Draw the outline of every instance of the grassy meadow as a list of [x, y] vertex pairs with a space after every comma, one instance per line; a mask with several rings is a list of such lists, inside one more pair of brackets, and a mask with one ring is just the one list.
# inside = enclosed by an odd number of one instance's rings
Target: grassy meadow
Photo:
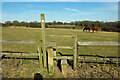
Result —
[[[46, 35], [74, 35], [75, 32], [77, 35], [77, 40], [81, 42], [88, 42], [103, 41], [118, 42], [118, 33], [116, 32], [105, 32], [99, 31], [94, 33], [90, 32], [83, 32], [82, 30], [66, 29], [59, 29], [47, 28], [46, 31]], [[5, 40], [36, 40], [34, 41], [39, 40], [39, 42], [42, 38], [42, 32], [41, 32], [42, 30], [38, 28], [2, 28], [2, 39]], [[79, 54], [82, 55], [92, 55], [109, 56], [117, 56], [118, 51], [118, 47], [116, 46], [80, 46], [79, 49]], [[30, 44], [32, 45], [24, 44], [8, 43], [2, 43], [2, 51], [6, 51], [21, 52], [36, 52], [37, 50], [37, 49], [36, 45]], [[74, 37], [70, 38], [71, 37], [66, 37], [58, 36], [54, 37], [46, 36], [46, 44], [47, 46], [50, 42], [51, 41], [55, 41], [57, 42], [57, 46], [73, 46], [74, 42]], [[57, 51], [61, 52], [63, 54], [73, 54], [73, 50], [65, 49], [58, 49]]]
[[[39, 64], [38, 60], [30, 59], [32, 60], [22, 59], [15, 59], [15, 60], [11, 58], [12, 59], [3, 59], [2, 61], [2, 65], [3, 73], [2, 71], [3, 78], [18, 78], [21, 80], [33, 80], [34, 76], [34, 74], [39, 73], [42, 75], [43, 79], [50, 78], [63, 78], [64, 76], [60, 71], [57, 65], [57, 61], [54, 61], [54, 68], [55, 74], [48, 73], [46, 69], [45, 69]], [[75, 32], [77, 35], [77, 40], [82, 42], [97, 41], [109, 41], [118, 42], [118, 33], [114, 32], [103, 32], [99, 31], [94, 33], [90, 32], [83, 32], [82, 30], [64, 29], [59, 29], [47, 28], [46, 31], [46, 35], [74, 35]], [[93, 66], [93, 68], [91, 68], [91, 65], [87, 64], [86, 65], [84, 64], [79, 63], [78, 66], [77, 70], [72, 70], [71, 66], [67, 66], [68, 75], [66, 76], [69, 78], [74, 78], [78, 77], [87, 78], [99, 78], [97, 77], [105, 78], [118, 77], [118, 74], [117, 69], [115, 66], [114, 69], [109, 67], [110, 65], [105, 67], [103, 66], [100, 67], [99, 64], [97, 67]], [[7, 28], [2, 28], [2, 39], [5, 40], [36, 40], [40, 41], [42, 38], [42, 30], [37, 28], [11, 28], [5, 27]], [[79, 54], [82, 55], [93, 55], [108, 56], [112, 57], [117, 56], [118, 51], [118, 47], [116, 46], [80, 46], [79, 49]], [[28, 44], [10, 43], [2, 43], [2, 51], [17, 52], [23, 52], [36, 53], [37, 51], [37, 45], [33, 44]], [[57, 46], [73, 46], [74, 41], [74, 37], [71, 38], [59, 36], [53, 37], [46, 36], [46, 44], [47, 46], [50, 42], [51, 41], [55, 41], [57, 42]], [[69, 55], [73, 54], [73, 50], [65, 49], [57, 49], [57, 52], [62, 52], [60, 53], [65, 54]], [[27, 78], [31, 78], [32, 79], [27, 79]], [[20, 78], [25, 78], [23, 79]]]

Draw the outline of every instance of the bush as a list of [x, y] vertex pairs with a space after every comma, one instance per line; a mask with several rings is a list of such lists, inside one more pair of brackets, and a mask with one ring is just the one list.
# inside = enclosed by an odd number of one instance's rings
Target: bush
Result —
[[106, 27], [101, 27], [101, 31], [105, 31], [114, 32], [120, 32], [120, 28], [114, 27], [110, 27], [104, 26]]

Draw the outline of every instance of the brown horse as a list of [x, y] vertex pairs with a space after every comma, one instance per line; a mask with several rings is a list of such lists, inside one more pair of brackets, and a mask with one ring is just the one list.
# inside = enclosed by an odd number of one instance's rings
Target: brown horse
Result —
[[90, 27], [90, 30], [91, 28], [94, 34], [94, 30], [97, 31], [98, 31], [98, 28]]
[[90, 27], [84, 27], [83, 31], [85, 31], [86, 30], [87, 31], [88, 29], [90, 33]]

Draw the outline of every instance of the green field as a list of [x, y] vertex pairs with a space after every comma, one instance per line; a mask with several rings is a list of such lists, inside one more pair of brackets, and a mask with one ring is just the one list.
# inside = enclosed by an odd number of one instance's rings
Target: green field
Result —
[[[59, 29], [47, 28], [46, 31], [46, 35], [74, 35], [75, 32], [77, 35], [77, 40], [81, 42], [88, 42], [103, 41], [118, 42], [118, 33], [116, 32], [103, 32], [99, 31], [94, 33], [90, 32], [83, 32], [82, 30], [66, 29]], [[39, 40], [39, 42], [42, 38], [42, 34], [41, 29], [35, 28], [2, 28], [2, 39], [5, 40], [36, 40], [34, 41]], [[118, 51], [118, 47], [116, 46], [81, 46], [79, 49], [79, 54], [82, 55], [93, 55], [110, 56], [117, 56]], [[2, 43], [2, 51], [6, 51], [21, 52], [36, 52], [37, 50], [36, 45], [21, 44], [9, 43]], [[69, 38], [57, 36], [58, 37], [50, 37], [46, 36], [46, 44], [47, 46], [50, 42], [51, 41], [55, 41], [57, 42], [57, 46], [73, 46], [74, 40], [74, 38]], [[73, 50], [68, 50], [58, 49], [57, 51], [61, 52], [63, 54], [73, 54]]]

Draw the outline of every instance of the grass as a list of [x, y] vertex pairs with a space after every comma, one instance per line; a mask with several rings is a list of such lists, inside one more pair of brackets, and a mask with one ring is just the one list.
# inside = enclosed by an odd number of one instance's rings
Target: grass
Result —
[[[118, 42], [118, 33], [116, 32], [101, 32], [101, 31], [93, 33], [89, 32], [84, 32], [81, 30], [65, 29], [59, 29], [47, 28], [46, 31], [46, 35], [69, 35], [74, 35], [75, 32], [77, 35], [77, 40], [82, 42], [86, 42], [93, 41], [91, 42], [98, 41], [109, 41]], [[5, 40], [33, 40], [37, 41], [36, 40], [40, 41], [42, 38], [42, 34], [41, 29], [35, 28], [2, 28], [2, 39]], [[80, 46], [79, 50], [79, 54], [84, 55], [93, 55], [110, 56], [117, 56], [118, 51], [118, 47], [116, 46]], [[36, 45], [21, 44], [7, 43], [3, 43], [2, 46], [2, 51], [9, 51], [26, 52], [36, 52], [37, 50], [37, 49]], [[51, 41], [55, 41], [57, 42], [57, 46], [73, 46], [74, 42], [74, 38], [58, 37], [60, 36], [54, 37], [49, 37], [47, 36], [46, 39], [46, 44], [47, 46], [50, 42]], [[59, 49], [57, 50], [63, 54], [73, 54], [73, 50], [67, 50]]]

